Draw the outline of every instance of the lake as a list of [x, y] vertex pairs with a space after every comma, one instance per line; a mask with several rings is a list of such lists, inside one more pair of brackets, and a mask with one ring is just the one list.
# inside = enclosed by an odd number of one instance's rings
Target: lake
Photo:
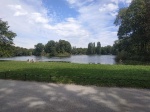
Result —
[[62, 61], [74, 63], [81, 63], [86, 64], [90, 63], [101, 64], [109, 64], [113, 65], [111, 64], [116, 64], [115, 57], [114, 55], [73, 55], [69, 57], [53, 57], [37, 56], [20, 56], [8, 58], [0, 58], [0, 60], [10, 60], [23, 61], [27, 61], [29, 58], [29, 60], [33, 59], [35, 61]]

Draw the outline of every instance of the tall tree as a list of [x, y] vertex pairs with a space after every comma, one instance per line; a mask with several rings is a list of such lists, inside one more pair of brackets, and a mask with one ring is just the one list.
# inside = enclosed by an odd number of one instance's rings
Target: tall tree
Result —
[[39, 56], [41, 56], [44, 50], [44, 45], [42, 43], [38, 43], [36, 46], [35, 44], [34, 55]]
[[90, 54], [88, 55], [92, 54], [93, 47], [91, 46], [93, 46], [92, 43], [89, 43], [88, 45], [87, 54]]
[[71, 44], [67, 41], [63, 40], [59, 40], [59, 42], [57, 44], [57, 48], [56, 49], [58, 53], [66, 53], [64, 52], [68, 53], [71, 53]]
[[13, 39], [16, 35], [16, 33], [15, 33], [10, 30], [9, 29], [8, 23], [4, 21], [3, 22], [0, 18], [0, 57], [6, 57], [14, 55], [13, 54], [12, 49]]
[[[140, 57], [143, 56], [141, 57], [147, 58], [147, 55], [150, 55], [150, 46], [149, 48], [150, 42], [150, 8], [150, 4], [149, 0], [132, 0], [132, 1], [129, 7], [127, 8], [120, 9], [120, 10], [116, 18], [115, 23], [117, 25], [119, 25], [118, 36], [119, 40], [123, 42], [124, 45], [126, 44], [124, 42], [129, 43], [130, 43], [130, 48], [132, 49], [121, 49], [127, 51], [130, 56], [136, 55]], [[125, 41], [122, 41], [123, 40]]]
[[56, 54], [56, 45], [55, 41], [51, 40], [52, 41], [48, 41], [48, 42], [45, 46], [45, 51], [47, 54], [48, 52], [50, 56], [55, 56]]
[[101, 46], [100, 42], [97, 42], [96, 52], [99, 56], [101, 53]]
[[13, 44], [13, 39], [16, 35], [16, 33], [15, 33], [10, 30], [9, 29], [8, 23], [3, 21], [0, 19], [0, 44]]

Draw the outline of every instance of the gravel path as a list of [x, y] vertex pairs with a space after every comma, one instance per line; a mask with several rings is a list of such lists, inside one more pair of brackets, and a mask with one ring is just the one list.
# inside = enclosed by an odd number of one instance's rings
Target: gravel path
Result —
[[150, 112], [150, 90], [148, 89], [138, 89], [116, 88], [100, 87], [88, 86], [69, 85], [57, 84], [48, 83], [26, 82], [20, 81], [4, 80], [0, 80], [0, 112]]

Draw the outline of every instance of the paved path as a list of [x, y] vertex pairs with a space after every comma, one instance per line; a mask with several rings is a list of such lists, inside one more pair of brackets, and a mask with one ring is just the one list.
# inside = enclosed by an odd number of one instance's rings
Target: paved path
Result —
[[0, 80], [0, 112], [150, 112], [150, 90], [138, 89], [115, 88], [96, 87], [90, 86], [91, 87], [86, 86], [68, 85], [58, 84], [46, 83], [28, 82], [18, 81], [4, 80]]

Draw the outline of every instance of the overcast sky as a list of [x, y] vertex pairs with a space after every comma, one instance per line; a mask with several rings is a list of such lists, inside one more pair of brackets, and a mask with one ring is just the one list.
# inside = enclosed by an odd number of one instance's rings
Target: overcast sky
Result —
[[117, 34], [118, 28], [113, 24], [118, 10], [122, 7], [126, 7], [130, 4], [131, 0], [0, 0], [0, 17], [4, 21], [8, 21], [10, 28], [13, 32], [17, 33], [17, 37], [14, 40], [15, 45], [18, 46], [28, 48], [34, 48], [34, 44], [41, 43], [46, 44], [50, 40], [59, 41], [60, 39], [69, 41], [72, 46], [81, 47], [87, 47], [89, 42], [96, 42], [100, 41], [102, 46], [113, 45], [114, 41], [117, 40]]

